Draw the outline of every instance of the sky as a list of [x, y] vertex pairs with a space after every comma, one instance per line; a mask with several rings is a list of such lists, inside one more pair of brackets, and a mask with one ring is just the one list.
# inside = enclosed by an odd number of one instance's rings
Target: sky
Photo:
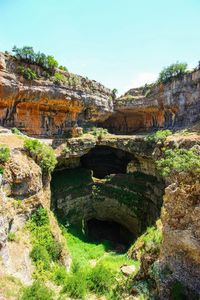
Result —
[[63, 65], [67, 66], [70, 72], [85, 76], [100, 82], [111, 89], [117, 88], [120, 95], [130, 88], [137, 87], [156, 80], [161, 69], [166, 66], [177, 61], [182, 62], [187, 62], [190, 68], [195, 67], [200, 59], [200, 0], [0, 0], [0, 51], [11, 50], [14, 44], [18, 47], [27, 46], [33, 46], [35, 51], [39, 51], [52, 55]]

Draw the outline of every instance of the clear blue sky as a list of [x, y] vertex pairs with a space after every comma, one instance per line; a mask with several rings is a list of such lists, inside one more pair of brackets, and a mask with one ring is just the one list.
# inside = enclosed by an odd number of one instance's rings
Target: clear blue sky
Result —
[[0, 51], [11, 50], [13, 45], [20, 47], [24, 45], [29, 45], [47, 54], [52, 54], [62, 64], [67, 66], [70, 71], [97, 80], [111, 88], [117, 88], [121, 93], [132, 87], [155, 79], [162, 67], [168, 65], [173, 62], [180, 61], [188, 62], [190, 67], [194, 67], [200, 59], [200, 0], [0, 0]]

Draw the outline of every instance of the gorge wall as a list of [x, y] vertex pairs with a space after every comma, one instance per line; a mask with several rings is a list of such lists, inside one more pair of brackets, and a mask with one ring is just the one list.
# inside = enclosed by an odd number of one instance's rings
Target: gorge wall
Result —
[[74, 75], [67, 73], [67, 77], [71, 77], [75, 80], [69, 84], [56, 84], [49, 80], [44, 78], [30, 81], [25, 79], [17, 73], [19, 64], [18, 60], [11, 56], [0, 53], [0, 124], [7, 127], [16, 127], [30, 135], [35, 136], [62, 136], [63, 134], [74, 135], [78, 134], [78, 126], [82, 126], [89, 121], [92, 123], [99, 119], [105, 119], [113, 110], [111, 91], [95, 81], [88, 80], [80, 76]]
[[165, 84], [157, 84], [146, 86], [136, 89], [131, 89], [124, 95], [114, 101], [114, 113], [105, 120], [102, 124], [109, 129], [110, 132], [117, 134], [131, 134], [138, 131], [142, 131], [163, 128], [175, 129], [189, 126], [193, 123], [199, 120], [200, 106], [199, 102], [200, 94], [200, 70], [197, 70], [185, 75], [181, 78], [173, 80], [171, 83]]
[[[67, 136], [74, 136], [78, 135], [82, 132], [80, 127], [86, 128], [96, 124], [108, 128], [109, 131], [116, 134], [131, 134], [135, 132], [163, 128], [180, 128], [191, 124], [199, 120], [200, 107], [199, 103], [200, 91], [200, 70], [196, 70], [185, 75], [181, 78], [173, 80], [172, 82], [164, 85], [160, 84], [149, 85], [136, 89], [131, 89], [124, 95], [114, 100], [112, 92], [100, 84], [93, 80], [89, 80], [83, 77], [62, 71], [69, 82], [55, 84], [52, 80], [42, 77], [30, 81], [23, 78], [17, 71], [20, 64], [27, 67], [28, 65], [7, 54], [0, 53], [0, 106], [1, 110], [0, 119], [0, 124], [9, 127], [16, 127], [30, 135], [44, 137], [61, 136], [64, 134]], [[31, 67], [37, 69], [37, 72], [42, 74], [40, 67], [32, 65]]]

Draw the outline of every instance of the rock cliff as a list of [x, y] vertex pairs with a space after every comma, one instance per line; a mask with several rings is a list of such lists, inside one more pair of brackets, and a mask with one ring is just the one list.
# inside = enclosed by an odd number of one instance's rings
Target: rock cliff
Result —
[[102, 124], [110, 130], [108, 131], [119, 134], [128, 134], [140, 131], [162, 128], [179, 128], [189, 126], [193, 123], [199, 120], [200, 106], [199, 102], [200, 94], [200, 70], [195, 70], [181, 78], [174, 80], [170, 83], [166, 84], [157, 84], [146, 86], [136, 89], [131, 89], [123, 96], [115, 100], [114, 105], [114, 113]]
[[76, 135], [78, 131], [77, 127], [82, 126], [89, 121], [94, 122], [100, 119], [103, 120], [113, 111], [113, 107], [111, 91], [95, 81], [92, 81], [82, 77], [67, 73], [68, 77], [76, 78], [76, 81], [71, 81], [67, 84], [60, 83], [59, 85], [41, 76], [41, 79], [28, 81], [17, 73], [17, 69], [19, 65], [19, 61], [12, 56], [0, 53], [0, 124], [7, 127], [16, 127], [30, 135], [37, 136], [58, 136], [69, 134]]

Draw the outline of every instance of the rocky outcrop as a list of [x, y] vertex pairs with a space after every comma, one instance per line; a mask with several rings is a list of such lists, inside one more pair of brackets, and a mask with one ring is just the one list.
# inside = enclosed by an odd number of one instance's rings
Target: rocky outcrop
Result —
[[102, 124], [112, 132], [118, 134], [128, 134], [140, 131], [162, 128], [180, 128], [185, 126], [189, 126], [193, 123], [199, 120], [200, 106], [200, 70], [195, 70], [181, 78], [164, 85], [163, 84], [147, 86], [137, 89], [131, 89], [123, 96], [115, 100], [114, 105], [114, 113]]
[[200, 297], [200, 283], [199, 279], [200, 275], [200, 197], [199, 199], [200, 191], [200, 176], [191, 172], [190, 174], [183, 173], [179, 174], [174, 174], [172, 183], [165, 189], [164, 202], [161, 217], [163, 225], [163, 243], [161, 249], [160, 262], [163, 269], [168, 268], [171, 272], [169, 276], [162, 282], [160, 290], [162, 299], [166, 299], [170, 298], [170, 293], [174, 281], [178, 281], [182, 286], [183, 290], [185, 289], [186, 296], [193, 296], [196, 294]]
[[[32, 247], [30, 236], [28, 232], [23, 228], [32, 214], [39, 207], [43, 207], [48, 210], [50, 218], [50, 226], [53, 238], [64, 245], [64, 239], [55, 217], [50, 212], [50, 176], [42, 174], [41, 168], [28, 156], [20, 145], [21, 139], [11, 134], [0, 135], [0, 143], [3, 141], [11, 149], [11, 155], [9, 160], [4, 165], [4, 170], [3, 175], [0, 175], [0, 276], [12, 275], [18, 278], [26, 284], [30, 284], [33, 280], [32, 276], [34, 269], [34, 267], [31, 261], [30, 254]], [[70, 257], [64, 246], [61, 252], [60, 262], [68, 268], [70, 263]], [[19, 140], [19, 143], [15, 142]]]
[[[88, 80], [80, 76], [76, 76], [77, 82], [70, 85], [61, 83], [58, 85], [43, 77], [37, 80], [33, 80], [29, 81], [25, 79], [17, 73], [17, 68], [21, 63], [12, 56], [0, 53], [0, 124], [6, 127], [16, 127], [30, 135], [37, 136], [60, 136], [66, 134], [70, 134], [75, 135], [79, 134], [78, 126], [82, 126], [88, 122], [94, 122], [100, 119], [105, 119], [113, 110], [111, 91], [95, 81]], [[67, 73], [68, 77], [72, 75]]]

